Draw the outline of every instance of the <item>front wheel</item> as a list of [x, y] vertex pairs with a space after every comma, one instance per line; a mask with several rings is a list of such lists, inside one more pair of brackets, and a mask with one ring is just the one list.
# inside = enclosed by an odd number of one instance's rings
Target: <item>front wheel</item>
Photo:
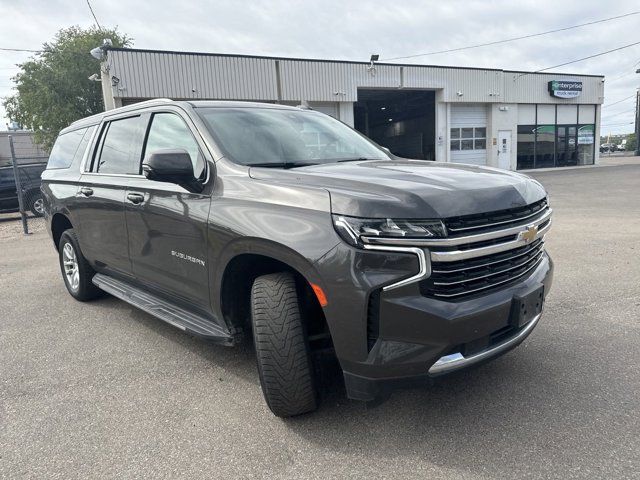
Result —
[[59, 262], [65, 285], [69, 293], [76, 299], [80, 301], [86, 301], [96, 298], [101, 295], [101, 290], [92, 283], [92, 279], [96, 272], [95, 272], [81, 252], [77, 237], [73, 229], [70, 229], [63, 232], [59, 242]]
[[294, 276], [287, 271], [258, 277], [253, 284], [251, 294], [251, 308], [252, 326], [260, 380], [263, 393], [267, 404], [272, 412], [278, 417], [289, 417], [306, 413], [316, 410], [318, 406], [317, 391], [314, 380], [311, 357]]

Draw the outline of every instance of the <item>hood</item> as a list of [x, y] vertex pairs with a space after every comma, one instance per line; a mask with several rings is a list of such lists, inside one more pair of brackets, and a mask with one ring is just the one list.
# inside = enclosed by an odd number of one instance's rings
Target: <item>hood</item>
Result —
[[276, 183], [300, 184], [327, 189], [330, 193], [332, 213], [359, 217], [432, 218], [441, 218], [487, 212], [523, 206], [546, 197], [545, 189], [536, 181], [524, 175], [499, 169], [467, 165], [403, 159], [399, 160], [376, 160], [327, 164], [286, 170], [254, 167], [250, 169], [250, 177]]

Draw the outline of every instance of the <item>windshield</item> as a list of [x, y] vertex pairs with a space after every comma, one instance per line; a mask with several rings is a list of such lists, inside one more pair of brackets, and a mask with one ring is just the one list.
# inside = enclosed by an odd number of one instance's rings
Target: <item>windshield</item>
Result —
[[361, 159], [390, 159], [386, 154], [372, 143], [345, 125], [331, 117], [318, 112], [268, 108], [202, 108], [197, 111], [224, 152], [232, 160], [243, 165], [291, 167]]

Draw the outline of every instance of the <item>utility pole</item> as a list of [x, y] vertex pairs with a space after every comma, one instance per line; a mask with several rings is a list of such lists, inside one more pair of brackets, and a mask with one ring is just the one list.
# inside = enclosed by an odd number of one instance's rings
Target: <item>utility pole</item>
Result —
[[635, 130], [636, 144], [635, 155], [640, 157], [640, 89], [637, 89], [636, 95]]

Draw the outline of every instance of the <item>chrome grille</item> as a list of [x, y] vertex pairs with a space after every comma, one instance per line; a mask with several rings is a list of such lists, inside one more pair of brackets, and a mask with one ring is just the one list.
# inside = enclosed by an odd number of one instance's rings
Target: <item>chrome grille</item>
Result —
[[548, 204], [546, 198], [539, 201], [522, 207], [486, 213], [449, 218], [444, 221], [449, 237], [454, 237], [462, 235], [476, 234], [481, 232], [494, 230], [498, 228], [507, 228], [536, 218], [540, 213], [548, 208]]
[[[421, 292], [427, 296], [455, 299], [488, 291], [505, 286], [524, 277], [531, 272], [542, 262], [544, 253], [544, 235], [550, 227], [551, 219], [551, 211], [545, 199], [525, 207], [445, 220], [449, 237], [438, 244], [432, 242], [431, 255], [431, 275], [420, 283]], [[533, 238], [529, 238], [527, 231]]]
[[542, 260], [544, 242], [540, 238], [529, 245], [499, 253], [455, 262], [445, 262], [432, 264], [432, 273], [429, 278], [421, 282], [420, 287], [423, 294], [429, 296], [448, 298], [456, 298], [481, 292], [504, 285], [523, 277], [534, 269]]
[[418, 256], [420, 271], [415, 275], [383, 287], [383, 291], [401, 287], [418, 281], [422, 295], [456, 301], [466, 296], [489, 292], [491, 289], [502, 288], [532, 272], [544, 260], [544, 237], [551, 227], [552, 211], [545, 198], [529, 205], [495, 212], [444, 219], [448, 236], [441, 238], [400, 238], [362, 237], [365, 249], [413, 253]]

